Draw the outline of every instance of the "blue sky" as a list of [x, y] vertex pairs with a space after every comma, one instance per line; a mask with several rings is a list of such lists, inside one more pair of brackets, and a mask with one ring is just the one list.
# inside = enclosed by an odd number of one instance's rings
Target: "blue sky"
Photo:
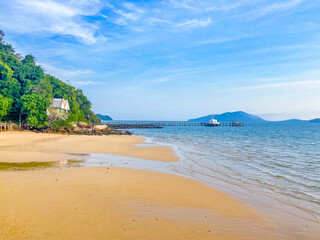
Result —
[[320, 0], [314, 0], [211, 0], [139, 0], [134, 1], [110, 0], [1, 0], [0, 5], [0, 28], [6, 32], [6, 41], [12, 43], [18, 52], [25, 54], [32, 53], [47, 72], [83, 90], [93, 104], [93, 108], [96, 113], [108, 114], [117, 119], [174, 120], [183, 120], [209, 114], [240, 110], [259, 115], [270, 120], [293, 118], [311, 119], [320, 115]]

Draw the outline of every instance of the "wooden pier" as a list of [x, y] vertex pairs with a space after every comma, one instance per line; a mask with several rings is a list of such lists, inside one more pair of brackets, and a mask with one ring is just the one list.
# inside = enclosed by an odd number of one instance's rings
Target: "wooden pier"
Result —
[[[157, 122], [153, 121], [105, 121], [107, 122], [102, 122], [110, 127], [116, 129], [120, 129], [141, 128], [154, 128], [173, 127], [193, 127], [208, 126], [208, 123], [197, 122], [177, 121], [161, 121]], [[233, 127], [237, 127], [244, 126], [244, 124], [236, 121], [232, 121], [234, 122], [226, 123], [220, 123], [220, 125], [215, 125], [212, 127], [221, 127], [219, 126], [226, 127], [228, 126]]]

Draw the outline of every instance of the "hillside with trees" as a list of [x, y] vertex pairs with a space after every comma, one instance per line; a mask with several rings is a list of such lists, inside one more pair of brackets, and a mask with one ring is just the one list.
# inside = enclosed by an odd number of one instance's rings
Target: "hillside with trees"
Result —
[[[81, 90], [67, 84], [55, 77], [45, 73], [43, 69], [35, 63], [35, 58], [31, 55], [27, 55], [23, 57], [15, 51], [11, 44], [4, 42], [4, 32], [0, 29], [0, 121], [6, 121], [19, 122], [20, 116], [32, 128], [41, 128], [51, 126], [54, 124], [69, 124], [72, 122], [88, 122], [99, 123], [101, 120], [95, 115], [91, 109], [92, 104], [83, 93]], [[66, 118], [58, 123], [51, 122], [46, 113], [46, 111], [51, 103], [53, 98], [63, 98], [68, 100], [71, 109]], [[89, 120], [85, 117], [90, 115]]]

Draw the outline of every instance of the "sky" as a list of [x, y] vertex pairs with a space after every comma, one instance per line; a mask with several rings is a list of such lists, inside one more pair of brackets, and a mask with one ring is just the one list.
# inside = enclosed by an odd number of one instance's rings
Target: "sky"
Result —
[[292, 118], [310, 119], [320, 116], [320, 0], [138, 0], [132, 1], [108, 0], [0, 0], [0, 28], [6, 33], [5, 40], [13, 45], [18, 53], [34, 55], [38, 64], [44, 68], [46, 73], [56, 76], [62, 80], [82, 89], [92, 103], [95, 113], [107, 114], [115, 119], [146, 120], [185, 120], [206, 115], [240, 110], [257, 115], [269, 120], [280, 120]]

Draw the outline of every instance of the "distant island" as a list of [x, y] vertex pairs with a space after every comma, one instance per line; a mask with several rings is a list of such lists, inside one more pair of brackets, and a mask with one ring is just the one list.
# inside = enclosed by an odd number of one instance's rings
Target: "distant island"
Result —
[[214, 114], [198, 118], [187, 120], [190, 122], [208, 122], [212, 117], [220, 122], [231, 122], [236, 120], [237, 121], [245, 123], [259, 123], [268, 122], [260, 117], [246, 113], [242, 111], [238, 111], [236, 112], [228, 112], [220, 114]]
[[301, 122], [320, 123], [320, 118], [309, 120], [292, 119], [280, 121], [268, 121], [258, 116], [253, 115], [242, 111], [238, 111], [234, 112], [228, 112], [220, 114], [213, 114], [193, 119], [189, 119], [188, 122], [201, 122], [205, 123], [209, 121], [212, 117], [220, 122], [227, 122], [238, 121], [244, 123], [259, 123], [276, 122], [297, 123]]
[[112, 121], [113, 119], [108, 115], [96, 114], [97, 117], [103, 121]]
[[308, 122], [315, 123], [320, 123], [320, 118], [315, 118], [317, 119], [313, 119]]

